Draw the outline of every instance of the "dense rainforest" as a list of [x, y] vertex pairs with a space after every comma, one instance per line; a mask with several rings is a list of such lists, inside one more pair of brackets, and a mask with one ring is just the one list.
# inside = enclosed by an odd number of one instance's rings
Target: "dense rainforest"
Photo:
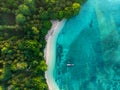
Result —
[[45, 37], [45, 36], [52, 25], [51, 20], [57, 20], [55, 19], [61, 20], [64, 18], [68, 19], [73, 16], [78, 14], [81, 6], [82, 4], [85, 0], [0, 0], [0, 90], [48, 90], [48, 86], [47, 86], [45, 77], [44, 76], [46, 69], [47, 71], [47, 66], [44, 59], [44, 54], [43, 52], [46, 44]]

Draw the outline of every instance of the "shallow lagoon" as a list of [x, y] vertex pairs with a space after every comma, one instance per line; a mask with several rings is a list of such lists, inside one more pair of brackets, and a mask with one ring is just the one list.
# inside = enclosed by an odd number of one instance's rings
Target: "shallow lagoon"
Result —
[[[54, 72], [54, 77], [57, 84], [60, 89], [61, 90], [120, 90], [120, 0], [89, 0], [83, 5], [82, 9], [78, 15], [68, 20], [64, 25], [64, 26], [59, 34], [57, 39], [56, 56], [56, 62]], [[72, 66], [68, 66], [68, 64], [73, 64]]]

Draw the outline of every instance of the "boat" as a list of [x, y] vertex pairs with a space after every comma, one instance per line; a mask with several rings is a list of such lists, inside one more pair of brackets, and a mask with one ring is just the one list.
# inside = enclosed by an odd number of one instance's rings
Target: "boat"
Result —
[[74, 64], [68, 63], [67, 64], [68, 67], [74, 66]]

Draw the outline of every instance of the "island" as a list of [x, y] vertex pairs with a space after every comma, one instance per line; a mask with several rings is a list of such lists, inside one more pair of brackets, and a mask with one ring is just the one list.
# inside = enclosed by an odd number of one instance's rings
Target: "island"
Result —
[[47, 85], [46, 80], [45, 73], [48, 68], [47, 62], [45, 57], [49, 55], [49, 53], [44, 54], [47, 41], [47, 36], [46, 36], [49, 32], [48, 36], [55, 32], [49, 31], [52, 27], [56, 26], [57, 22], [61, 22], [63, 23], [65, 19], [68, 20], [72, 17], [77, 15], [82, 5], [85, 0], [33, 0], [1, 0], [0, 3], [0, 90], [49, 90], [48, 83]]

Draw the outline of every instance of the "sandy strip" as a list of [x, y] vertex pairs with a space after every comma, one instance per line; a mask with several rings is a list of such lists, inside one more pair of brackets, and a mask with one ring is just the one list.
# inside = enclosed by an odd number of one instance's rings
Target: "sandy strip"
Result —
[[55, 64], [55, 63], [56, 49], [55, 51], [56, 47], [56, 40], [59, 33], [62, 27], [63, 27], [66, 20], [61, 20], [63, 21], [52, 21], [52, 26], [50, 30], [46, 36], [46, 38], [45, 38], [47, 42], [46, 47], [44, 51], [44, 56], [46, 60], [47, 66], [48, 64], [48, 69], [45, 73], [46, 80], [49, 88], [49, 90], [59, 90], [59, 89], [53, 77], [53, 72]]

